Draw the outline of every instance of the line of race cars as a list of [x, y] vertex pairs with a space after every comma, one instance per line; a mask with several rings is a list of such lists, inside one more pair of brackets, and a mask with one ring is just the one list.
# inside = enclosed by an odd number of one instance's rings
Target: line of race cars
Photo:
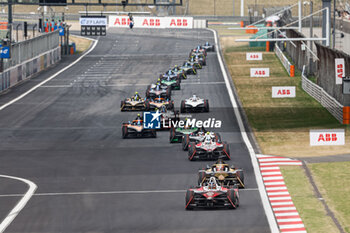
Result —
[[[207, 52], [215, 51], [215, 46], [207, 43], [190, 51], [189, 60], [185, 61], [182, 66], [177, 66], [160, 75], [156, 83], [148, 85], [144, 99], [136, 92], [131, 98], [127, 98], [121, 101], [121, 111], [155, 111], [159, 112], [161, 120], [161, 126], [159, 130], [169, 130], [170, 134], [169, 139], [170, 143], [181, 143], [182, 149], [188, 153], [188, 158], [190, 161], [199, 160], [218, 160], [214, 164], [198, 171], [198, 183], [196, 187], [187, 190], [185, 201], [186, 201], [186, 210], [191, 210], [197, 207], [220, 207], [237, 208], [239, 205], [239, 199], [238, 188], [244, 188], [244, 173], [243, 169], [231, 166], [223, 161], [231, 159], [229, 145], [227, 142], [222, 141], [220, 133], [207, 131], [204, 127], [200, 128], [192, 126], [188, 126], [186, 118], [184, 126], [179, 127], [168, 127], [175, 125], [168, 123], [180, 121], [180, 113], [188, 113], [209, 112], [209, 101], [206, 99], [202, 99], [194, 95], [187, 99], [182, 100], [180, 106], [180, 111], [176, 110], [174, 102], [171, 98], [172, 92], [181, 89], [181, 82], [187, 79], [189, 75], [196, 75], [199, 69], [206, 65]], [[122, 124], [122, 138], [145, 137], [157, 137], [157, 129], [145, 128], [142, 115], [138, 114], [136, 118], [130, 122]]]

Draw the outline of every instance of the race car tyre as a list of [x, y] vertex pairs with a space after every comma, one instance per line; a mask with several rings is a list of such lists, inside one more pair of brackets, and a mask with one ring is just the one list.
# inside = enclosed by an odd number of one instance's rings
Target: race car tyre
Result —
[[166, 97], [169, 99], [171, 99], [171, 90], [169, 87], [166, 92]]
[[195, 157], [194, 157], [196, 153], [195, 143], [190, 143], [188, 146], [188, 158], [190, 161], [194, 161], [195, 159]]
[[224, 154], [225, 155], [227, 160], [230, 160], [230, 149], [228, 144], [226, 143], [228, 142], [224, 142], [224, 146], [223, 150]]
[[[202, 171], [198, 173], [198, 185], [200, 186], [206, 175], [206, 173]], [[206, 170], [204, 168], [201, 170]]]
[[179, 78], [176, 82], [176, 85], [178, 88], [179, 91], [181, 89], [180, 80]]
[[169, 137], [170, 143], [173, 143], [173, 141], [175, 137], [175, 128], [171, 128], [170, 131], [170, 139]]
[[145, 110], [148, 110], [146, 111], [150, 110], [150, 103], [147, 99], [147, 101], [145, 101]]
[[122, 136], [124, 140], [127, 136], [128, 134], [128, 131], [127, 126], [122, 126]]
[[123, 101], [125, 100], [121, 101], [121, 111], [125, 111], [123, 106], [125, 105], [125, 101]]
[[157, 136], [156, 131], [157, 130], [153, 129], [151, 131], [151, 136], [152, 138], [156, 138]]
[[217, 142], [221, 143], [221, 135], [219, 133], [215, 133], [215, 137], [216, 141]]
[[237, 192], [236, 193], [235, 189], [229, 189], [227, 193], [227, 196], [231, 205], [230, 208], [235, 209], [239, 206], [239, 198]]
[[185, 113], [186, 111], [185, 105], [185, 101], [183, 99], [181, 102], [180, 111], [181, 113]]
[[187, 190], [186, 195], [185, 202], [186, 200], [186, 205], [185, 209], [188, 210], [193, 210], [193, 207], [189, 205], [193, 203], [194, 193], [193, 191]]
[[190, 142], [189, 135], [186, 134], [186, 136], [185, 134], [182, 140], [182, 148], [184, 151], [188, 150], [188, 146]]
[[173, 110], [174, 108], [174, 101], [169, 101], [169, 103], [167, 109], [169, 110]]
[[[242, 188], [244, 188], [244, 171], [242, 170], [243, 171], [239, 171], [236, 173], [240, 180], [241, 180], [242, 184], [239, 183], [239, 187]], [[243, 187], [242, 185], [243, 183]]]
[[209, 101], [208, 100], [204, 100], [204, 112], [209, 112]]

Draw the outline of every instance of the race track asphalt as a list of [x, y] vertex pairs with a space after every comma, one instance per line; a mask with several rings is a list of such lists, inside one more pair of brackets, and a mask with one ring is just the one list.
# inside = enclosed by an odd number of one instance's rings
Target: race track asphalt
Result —
[[[132, 95], [136, 91], [144, 95], [146, 86], [157, 79], [160, 73], [177, 64], [181, 64], [188, 56], [190, 49], [207, 41], [214, 43], [213, 32], [205, 30], [195, 30], [109, 29], [106, 37], [98, 37], [99, 41], [95, 49], [78, 63], [55, 78], [17, 102], [0, 111], [0, 174], [17, 176], [33, 181], [38, 187], [36, 193], [5, 232], [65, 233], [164, 232], [257, 232], [261, 233], [270, 231], [262, 205], [249, 155], [240, 134], [217, 58], [216, 53], [208, 53], [207, 66], [200, 70], [198, 76], [191, 76], [182, 82], [181, 90], [172, 92], [175, 105], [178, 109], [181, 99], [187, 98], [194, 93], [201, 97], [209, 99], [211, 109], [209, 113], [195, 114], [196, 118], [204, 119], [211, 117], [222, 121], [222, 128], [214, 130], [220, 132], [224, 141], [230, 144], [232, 159], [230, 163], [244, 168], [246, 189], [240, 189], [240, 207], [235, 210], [207, 210], [185, 211], [185, 190], [197, 183], [197, 170], [212, 162], [205, 161], [191, 162], [187, 159], [187, 153], [182, 151], [180, 144], [169, 144], [169, 131], [159, 132], [156, 139], [121, 139], [121, 124], [136, 117], [136, 112], [121, 112], [119, 108], [121, 100]], [[25, 192], [24, 184], [11, 181], [0, 182], [0, 218], [4, 218], [19, 197], [11, 197], [6, 194], [21, 194]], [[2, 104], [17, 96], [29, 87], [62, 68], [63, 62], [0, 97], [0, 103]]]

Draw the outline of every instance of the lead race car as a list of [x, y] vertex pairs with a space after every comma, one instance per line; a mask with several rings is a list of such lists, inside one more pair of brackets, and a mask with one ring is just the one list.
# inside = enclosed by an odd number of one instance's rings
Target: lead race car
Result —
[[217, 181], [215, 177], [210, 177], [209, 181], [203, 185], [196, 188], [188, 189], [186, 193], [185, 203], [186, 203], [185, 210], [192, 210], [195, 208], [223, 207], [235, 209], [239, 206], [239, 194], [237, 185], [231, 188], [227, 188], [220, 185]]
[[209, 101], [206, 99], [202, 99], [198, 97], [195, 95], [194, 95], [188, 99], [182, 100], [181, 103], [180, 109], [181, 113], [190, 112], [209, 112]]
[[136, 138], [145, 137], [149, 137], [154, 138], [157, 136], [156, 131], [155, 129], [145, 129], [143, 124], [143, 120], [139, 113], [138, 116], [135, 120], [131, 121], [133, 122], [123, 123], [122, 126], [122, 136], [124, 139], [130, 137]]
[[203, 185], [206, 181], [207, 183], [212, 176], [216, 177], [221, 186], [228, 187], [232, 187], [236, 184], [239, 188], [243, 188], [245, 187], [244, 182], [244, 172], [242, 168], [237, 168], [226, 163], [220, 158], [215, 163], [210, 166], [209, 165], [204, 169], [199, 170], [198, 175], [198, 185]]
[[190, 57], [196, 54], [204, 54], [202, 55], [207, 56], [207, 53], [206, 48], [205, 50], [202, 46], [198, 46], [194, 49], [192, 49], [189, 55], [189, 57]]
[[198, 159], [213, 159], [224, 158], [229, 160], [230, 158], [230, 154], [229, 145], [225, 142], [216, 142], [210, 135], [206, 135], [204, 140], [201, 142], [197, 143], [191, 142], [188, 146], [188, 159], [191, 161]]
[[171, 99], [171, 88], [168, 87], [170, 86], [162, 85], [158, 82], [156, 84], [152, 84], [147, 87], [146, 93], [146, 97], [149, 98], [155, 98], [160, 96], [162, 97], [160, 98]]

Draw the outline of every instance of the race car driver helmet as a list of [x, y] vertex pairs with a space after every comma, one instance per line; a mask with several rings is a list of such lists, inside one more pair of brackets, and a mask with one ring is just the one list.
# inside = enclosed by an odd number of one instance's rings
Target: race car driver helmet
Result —
[[205, 46], [209, 46], [209, 42], [207, 41], [205, 44]]
[[168, 71], [168, 75], [171, 75], [172, 73], [171, 69], [169, 70]]
[[216, 181], [214, 177], [211, 177], [208, 183], [208, 188], [211, 189], [216, 189], [217, 183], [216, 185]]
[[171, 80], [170, 76], [167, 76], [167, 81], [171, 81]]

